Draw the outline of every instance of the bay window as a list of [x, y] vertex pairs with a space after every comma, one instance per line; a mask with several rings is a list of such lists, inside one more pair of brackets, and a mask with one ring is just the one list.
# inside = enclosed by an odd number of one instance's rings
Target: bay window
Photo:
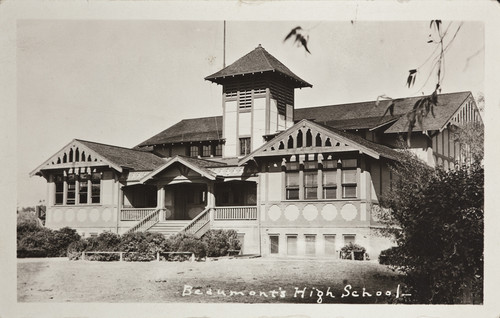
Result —
[[347, 199], [355, 199], [358, 195], [357, 186], [358, 188], [358, 163], [357, 159], [352, 159], [330, 160], [323, 160], [320, 165], [315, 161], [307, 161], [300, 164], [297, 162], [286, 162], [284, 175], [285, 189], [285, 200]]
[[96, 204], [100, 203], [101, 191], [101, 172], [94, 172], [90, 174], [82, 173], [80, 175], [74, 174], [69, 174], [66, 176], [58, 175], [54, 176], [55, 192], [55, 196], [54, 205], [68, 205], [87, 204], [91, 203]]

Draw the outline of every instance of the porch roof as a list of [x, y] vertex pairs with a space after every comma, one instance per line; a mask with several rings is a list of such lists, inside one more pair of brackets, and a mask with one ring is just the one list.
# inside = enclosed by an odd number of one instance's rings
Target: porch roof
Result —
[[183, 156], [178, 155], [167, 160], [166, 163], [160, 166], [140, 179], [139, 183], [144, 183], [157, 175], [175, 163], [179, 163], [198, 173], [204, 177], [211, 180], [215, 180], [218, 176], [216, 172], [210, 170], [210, 168], [221, 167], [228, 166], [224, 163], [214, 161]]

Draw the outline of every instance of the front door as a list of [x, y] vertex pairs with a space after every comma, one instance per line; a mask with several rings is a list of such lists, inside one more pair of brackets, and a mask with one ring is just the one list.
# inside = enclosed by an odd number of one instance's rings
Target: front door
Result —
[[174, 219], [177, 220], [185, 220], [189, 219], [187, 216], [186, 209], [186, 205], [188, 189], [187, 189], [186, 185], [177, 185], [175, 186], [174, 195]]

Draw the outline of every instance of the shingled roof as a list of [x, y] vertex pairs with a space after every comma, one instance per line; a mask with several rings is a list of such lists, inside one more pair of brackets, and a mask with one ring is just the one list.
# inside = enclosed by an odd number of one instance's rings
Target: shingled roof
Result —
[[222, 116], [214, 116], [212, 117], [185, 119], [141, 143], [137, 147], [142, 147], [161, 144], [187, 142], [194, 142], [214, 140], [218, 140], [222, 139]]
[[[420, 97], [394, 99], [395, 106], [393, 116], [388, 113], [382, 117], [388, 105], [388, 101], [382, 102], [377, 106], [375, 101], [313, 107], [295, 109], [294, 118], [296, 122], [307, 119], [329, 127], [342, 130], [371, 129], [381, 126], [388, 126], [386, 133], [406, 132], [408, 128], [408, 122], [404, 114], [411, 110], [415, 103]], [[213, 117], [197, 118], [183, 120], [136, 146], [143, 147], [160, 144], [186, 142], [195, 142], [222, 139], [222, 115]], [[429, 115], [424, 122], [424, 130], [440, 130], [458, 109], [470, 96], [470, 92], [438, 94], [438, 105], [434, 109], [435, 117]], [[422, 131], [418, 125], [412, 130]]]
[[296, 75], [276, 58], [269, 53], [259, 44], [259, 46], [249, 53], [240, 58], [230, 65], [215, 73], [204, 78], [218, 84], [223, 84], [225, 78], [240, 75], [269, 72], [276, 72], [284, 75], [290, 79], [293, 83], [294, 87], [298, 88], [301, 87], [311, 87], [313, 86]]
[[[295, 109], [294, 118], [296, 122], [302, 119], [308, 119], [332, 127], [339, 129], [367, 129], [382, 125], [391, 121], [396, 121], [384, 132], [389, 133], [406, 132], [408, 129], [408, 121], [405, 114], [412, 109], [417, 100], [422, 97], [411, 97], [394, 99], [394, 112], [392, 117], [389, 113], [382, 117], [387, 108], [389, 101], [382, 102], [377, 106], [375, 101], [335, 105]], [[424, 120], [423, 130], [438, 130], [442, 128], [450, 118], [472, 93], [469, 92], [438, 94], [438, 104], [434, 109], [435, 117], [430, 115]], [[414, 128], [414, 132], [422, 130], [419, 126]]]
[[83, 144], [103, 157], [119, 166], [137, 171], [152, 170], [165, 163], [165, 161], [161, 158], [152, 153], [116, 146], [82, 140], [76, 139], [75, 140]]

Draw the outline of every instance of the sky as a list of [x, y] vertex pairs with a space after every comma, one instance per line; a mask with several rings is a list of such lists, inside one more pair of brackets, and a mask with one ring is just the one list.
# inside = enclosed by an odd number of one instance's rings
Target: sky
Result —
[[[223, 21], [109, 20], [42, 20], [26, 19], [17, 21], [17, 152], [18, 206], [33, 205], [46, 197], [46, 181], [40, 176], [29, 177], [29, 173], [75, 138], [128, 147], [132, 147], [185, 118], [222, 115], [221, 86], [205, 81], [205, 77], [221, 69], [223, 64]], [[285, 21], [276, 22], [228, 20], [226, 24], [226, 66], [260, 45], [313, 87], [295, 90], [295, 108], [374, 100], [384, 94], [394, 98], [432, 93], [436, 81], [433, 74], [426, 83], [432, 61], [422, 65], [436, 48], [428, 42], [430, 30], [428, 21], [417, 22]], [[471, 91], [476, 97], [484, 91], [484, 26], [482, 22], [465, 21], [446, 54], [442, 92]], [[309, 37], [309, 54], [289, 41], [283, 42], [285, 35], [295, 26], [301, 26]], [[409, 69], [418, 68], [416, 84], [410, 88], [405, 85]], [[449, 30], [448, 41], [462, 22], [452, 20]], [[443, 30], [449, 26], [450, 21], [443, 21]]]

